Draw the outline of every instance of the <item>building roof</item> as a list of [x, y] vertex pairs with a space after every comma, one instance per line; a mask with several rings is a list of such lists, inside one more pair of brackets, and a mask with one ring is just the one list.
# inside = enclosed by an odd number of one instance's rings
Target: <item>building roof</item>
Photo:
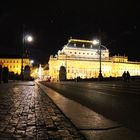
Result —
[[[94, 45], [92, 41], [84, 40], [74, 39], [70, 39], [67, 45], [67, 47], [78, 48], [92, 49], [99, 49], [99, 45]], [[101, 45], [101, 49], [104, 50], [108, 49], [105, 47], [106, 46]]]

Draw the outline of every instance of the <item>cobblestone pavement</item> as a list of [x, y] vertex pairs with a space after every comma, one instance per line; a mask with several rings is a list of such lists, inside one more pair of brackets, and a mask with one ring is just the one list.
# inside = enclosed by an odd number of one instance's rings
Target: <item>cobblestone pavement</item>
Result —
[[54, 140], [83, 140], [85, 139], [79, 132], [71, 122], [65, 116], [53, 102], [37, 85], [32, 82], [10, 82], [12, 83], [5, 84], [1, 84], [0, 87], [0, 140]]

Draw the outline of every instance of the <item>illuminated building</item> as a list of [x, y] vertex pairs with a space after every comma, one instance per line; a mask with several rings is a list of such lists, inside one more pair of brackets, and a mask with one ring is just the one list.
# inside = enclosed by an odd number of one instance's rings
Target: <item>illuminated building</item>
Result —
[[39, 64], [39, 68], [38, 66], [32, 68], [31, 76], [35, 78], [36, 79], [43, 80], [47, 80], [49, 77], [49, 68], [48, 64], [43, 64], [45, 65]]
[[[51, 55], [49, 59], [49, 76], [50, 74], [52, 80], [59, 80], [64, 79], [62, 80], [69, 79], [75, 79], [76, 77], [85, 78], [97, 78], [99, 74], [99, 66], [100, 68], [99, 59], [99, 46], [94, 46], [92, 41], [80, 40], [74, 39], [70, 39], [67, 45], [64, 46], [63, 49], [58, 51], [57, 55], [53, 56]], [[133, 76], [140, 76], [140, 62], [136, 62], [128, 61], [128, 57], [124, 56], [117, 56], [109, 57], [109, 51], [105, 46], [101, 45], [101, 61], [102, 73], [103, 77], [121, 77], [124, 71], [129, 71], [130, 75]]]
[[[0, 65], [2, 65], [2, 67], [8, 67], [9, 72], [14, 72], [14, 74], [20, 74], [21, 72], [21, 62], [22, 64], [21, 60], [22, 62], [21, 58], [15, 58], [17, 57], [13, 58], [9, 58], [3, 57], [5, 58], [0, 58]], [[24, 58], [23, 61], [23, 68], [27, 65], [31, 67], [31, 63], [29, 59], [30, 58]]]

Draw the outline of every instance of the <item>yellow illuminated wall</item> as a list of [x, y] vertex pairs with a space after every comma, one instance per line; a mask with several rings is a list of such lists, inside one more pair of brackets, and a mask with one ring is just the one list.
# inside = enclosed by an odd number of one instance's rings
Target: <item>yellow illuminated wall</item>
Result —
[[[82, 78], [97, 78], [99, 74], [99, 61], [95, 60], [82, 60], [72, 59], [66, 58], [68, 59], [63, 59], [55, 58], [51, 56], [49, 62], [49, 75], [55, 80], [59, 80], [59, 71], [61, 66], [63, 66], [66, 68], [67, 78], [68, 79], [73, 79], [79, 76]], [[125, 62], [121, 62], [115, 61], [111, 59], [111, 60], [106, 61], [102, 60], [101, 65], [102, 73], [103, 77], [110, 77], [110, 76], [114, 77], [118, 77], [122, 76], [123, 72], [125, 71], [129, 71], [130, 75], [133, 76], [140, 75], [140, 63], [138, 62], [133, 62], [129, 61]]]
[[[20, 74], [21, 72], [21, 60], [22, 62], [21, 58], [0, 58], [0, 65], [2, 65], [2, 67], [8, 67], [9, 72], [14, 72], [16, 74]], [[26, 59], [23, 59], [23, 68], [27, 65], [31, 66], [30, 60], [28, 58], [24, 58]]]
[[[64, 66], [66, 70], [66, 78], [69, 79], [73, 79], [79, 76], [82, 78], [97, 78], [99, 75], [99, 69], [100, 65], [99, 58], [97, 60], [93, 55], [93, 58], [84, 55], [81, 57], [80, 57], [77, 55], [68, 55], [66, 51], [64, 50], [68, 49], [71, 51], [71, 49], [79, 51], [80, 48], [76, 49], [76, 48], [73, 49], [73, 47], [65, 46], [63, 50], [62, 48], [62, 51], [58, 51], [58, 54], [54, 56], [50, 56], [49, 63], [49, 75], [50, 75], [52, 80], [56, 81], [59, 80], [59, 71], [61, 66]], [[128, 61], [128, 57], [124, 56], [115, 56], [111, 57], [105, 58], [101, 60], [101, 68], [103, 77], [121, 77], [124, 71], [129, 71], [130, 75], [133, 76], [140, 76], [140, 62], [136, 62]], [[86, 52], [87, 54], [87, 50], [89, 50], [89, 54], [92, 50], [84, 48], [81, 48], [81, 50]], [[82, 41], [80, 42], [84, 42], [86, 41]]]

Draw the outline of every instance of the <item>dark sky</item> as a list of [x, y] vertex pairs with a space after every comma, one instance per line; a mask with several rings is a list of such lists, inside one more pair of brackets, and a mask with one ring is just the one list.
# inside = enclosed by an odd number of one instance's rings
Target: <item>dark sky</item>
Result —
[[30, 44], [26, 44], [26, 47], [29, 53], [29, 56], [34, 59], [36, 63], [47, 63], [48, 59], [51, 54], [56, 54], [59, 49], [62, 49], [63, 45], [65, 45], [70, 37], [80, 39], [92, 40], [95, 37], [99, 35], [99, 29], [101, 33], [102, 44], [106, 46], [110, 51], [110, 55], [118, 54], [123, 55], [128, 55], [130, 60], [140, 61], [139, 29], [140, 25], [139, 18], [139, 13], [138, 9], [140, 8], [138, 3], [134, 0], [130, 1], [118, 1], [113, 0], [105, 1], [96, 1], [92, 0], [92, 2], [86, 1], [67, 1], [63, 1], [59, 0], [58, 2], [52, 1], [47, 1], [44, 3], [41, 1], [37, 2], [33, 1], [28, 2], [13, 3], [13, 1], [10, 3], [1, 3], [0, 8], [0, 54], [20, 54], [22, 47], [22, 39], [23, 23], [26, 27], [25, 31], [31, 33], [34, 37], [34, 42]]

